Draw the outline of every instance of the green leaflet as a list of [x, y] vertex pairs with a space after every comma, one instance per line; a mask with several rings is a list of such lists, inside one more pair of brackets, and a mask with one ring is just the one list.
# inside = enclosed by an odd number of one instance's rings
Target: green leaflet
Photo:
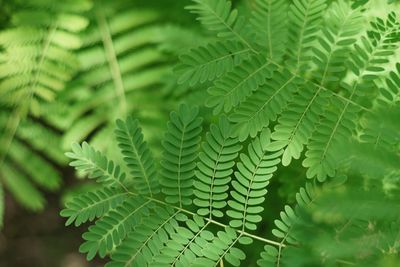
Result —
[[253, 57], [239, 65], [237, 69], [228, 73], [215, 82], [213, 86], [208, 89], [210, 96], [206, 103], [206, 106], [214, 108], [214, 114], [218, 114], [222, 112], [229, 112], [232, 108], [236, 106], [253, 92], [257, 90], [261, 85], [265, 84], [267, 79], [271, 78], [274, 68], [269, 62], [259, 58]]
[[117, 128], [115, 132], [118, 145], [124, 158], [123, 158], [134, 180], [136, 190], [141, 194], [148, 194], [151, 196], [157, 193], [159, 189], [158, 181], [156, 178], [156, 171], [154, 161], [145, 141], [143, 139], [143, 135], [139, 126], [139, 122], [130, 117], [125, 122], [117, 119]]
[[72, 151], [65, 154], [73, 160], [69, 165], [75, 167], [78, 171], [82, 171], [89, 174], [89, 178], [94, 179], [100, 183], [104, 183], [115, 186], [121, 186], [126, 176], [124, 172], [122, 172], [120, 166], [116, 165], [113, 161], [109, 161], [102, 153], [96, 150], [85, 142], [81, 145], [77, 144], [72, 144]]
[[311, 48], [311, 44], [316, 38], [321, 25], [323, 14], [327, 6], [325, 0], [299, 0], [293, 2], [290, 6], [288, 13], [289, 23], [288, 46], [287, 48], [289, 57], [288, 66], [296, 72], [301, 71], [308, 65], [309, 58], [308, 60], [307, 54]]
[[128, 231], [135, 226], [140, 224], [141, 220], [148, 216], [151, 208], [152, 208], [152, 202], [141, 199], [135, 197], [131, 197], [118, 206], [113, 210], [96, 222], [96, 224], [90, 227], [88, 232], [84, 233], [82, 237], [85, 241], [80, 247], [80, 252], [87, 253], [87, 259], [90, 260], [98, 253], [100, 257], [105, 257], [106, 253], [110, 252], [114, 246], [119, 245], [126, 235]]
[[235, 129], [240, 141], [246, 140], [249, 136], [253, 138], [265, 127], [268, 126], [269, 122], [276, 120], [277, 115], [281, 113], [294, 94], [298, 89], [299, 80], [290, 73], [286, 71], [282, 73], [277, 71], [273, 73], [271, 78], [253, 94], [244, 101], [242, 101], [229, 118], [229, 120], [235, 123]]
[[288, 21], [288, 15], [287, 10], [289, 2], [285, 0], [255, 0], [255, 7], [250, 21], [257, 29], [256, 36], [259, 44], [266, 47], [267, 51], [267, 57], [272, 60], [279, 62], [281, 61], [286, 49], [287, 43], [281, 41], [286, 39], [288, 29], [287, 25]]
[[236, 9], [232, 9], [232, 3], [228, 1], [222, 0], [193, 0], [194, 5], [187, 6], [186, 10], [187, 9], [193, 13], [198, 15], [198, 20], [211, 31], [216, 32], [218, 36], [230, 39], [236, 39], [243, 43], [248, 47], [251, 45], [246, 41], [247, 35], [246, 37], [248, 28], [243, 18], [238, 17], [238, 12]]
[[161, 176], [162, 175], [161, 185], [163, 186], [162, 192], [167, 195], [166, 202], [173, 204], [179, 203], [179, 206], [191, 204], [192, 187], [194, 175], [195, 163], [201, 138], [200, 134], [202, 130], [201, 124], [203, 119], [198, 117], [198, 108], [191, 108], [186, 105], [180, 105], [178, 112], [172, 112], [170, 116], [170, 121], [167, 126], [168, 130], [163, 143], [164, 147]]
[[276, 165], [280, 163], [279, 157], [283, 151], [271, 151], [267, 148], [270, 144], [270, 130], [263, 130], [258, 138], [254, 139], [248, 147], [248, 154], [241, 153], [240, 156], [241, 161], [236, 165], [238, 170], [235, 174], [235, 180], [231, 183], [235, 191], [231, 191], [232, 200], [228, 201], [230, 208], [227, 212], [227, 216], [231, 217], [230, 224], [231, 227], [253, 230], [255, 230], [258, 222], [262, 221], [262, 217], [259, 215], [264, 209], [260, 204], [264, 202], [267, 191], [266, 188], [273, 174], [277, 169]]
[[209, 131], [206, 136], [206, 141], [202, 145], [203, 152], [199, 154], [199, 161], [197, 165], [196, 176], [197, 178], [194, 183], [196, 189], [194, 193], [196, 197], [193, 201], [195, 205], [199, 207], [198, 214], [202, 216], [218, 217], [222, 217], [223, 213], [219, 210], [226, 206], [226, 200], [228, 196], [227, 192], [229, 187], [228, 184], [231, 180], [232, 168], [234, 165], [234, 161], [242, 147], [238, 142], [238, 138], [231, 138], [232, 132], [232, 127], [226, 117], [222, 117], [218, 125], [212, 124]]
[[219, 42], [213, 43], [203, 46], [191, 49], [189, 52], [180, 56], [180, 64], [175, 68], [175, 72], [179, 75], [178, 83], [193, 86], [198, 83], [204, 83], [208, 81], [212, 81], [220, 77], [227, 72], [232, 70], [234, 66], [241, 64], [242, 60], [247, 58], [250, 52], [250, 49], [239, 42], [229, 41], [224, 43]]
[[88, 192], [79, 196], [74, 198], [72, 201], [67, 203], [66, 207], [60, 214], [64, 217], [69, 217], [66, 223], [66, 227], [74, 222], [74, 226], [78, 226], [88, 221], [92, 221], [96, 218], [100, 217], [123, 202], [129, 196], [128, 192], [117, 189], [104, 188], [97, 191], [92, 192]]

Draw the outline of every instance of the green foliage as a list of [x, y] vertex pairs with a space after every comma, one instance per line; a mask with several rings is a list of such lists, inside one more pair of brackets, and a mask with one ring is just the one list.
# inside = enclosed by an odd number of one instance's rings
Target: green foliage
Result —
[[[231, 178], [235, 161], [242, 146], [238, 144], [238, 138], [231, 138], [232, 128], [226, 117], [222, 117], [218, 125], [212, 124], [203, 144], [201, 153], [198, 145], [200, 140], [201, 124], [197, 109], [182, 105], [177, 112], [172, 112], [165, 137], [163, 160], [161, 164], [161, 195], [154, 191], [145, 190], [134, 182], [139, 179], [144, 183], [148, 180], [142, 174], [143, 169], [136, 156], [128, 159], [136, 163], [127, 166], [132, 172], [126, 176], [120, 172], [120, 168], [85, 143], [81, 146], [75, 144], [72, 152], [66, 155], [74, 160], [70, 164], [105, 185], [105, 190], [87, 193], [71, 201], [61, 215], [69, 218], [67, 223], [79, 225], [83, 222], [100, 217], [83, 237], [86, 241], [82, 245], [79, 251], [87, 253], [88, 259], [92, 259], [97, 253], [102, 257], [111, 253], [111, 262], [108, 266], [127, 266], [139, 264], [185, 266], [193, 261], [198, 266], [212, 263], [216, 264], [223, 259], [237, 266], [245, 257], [243, 251], [235, 246], [239, 244], [248, 244], [252, 242], [251, 236], [245, 229], [254, 230], [257, 223], [261, 221], [259, 214], [263, 209], [261, 205], [267, 192], [265, 189], [269, 182], [262, 179], [266, 176], [271, 178], [276, 169], [282, 151], [274, 152], [269, 150], [270, 134], [267, 130], [263, 132], [261, 139], [257, 138], [249, 145], [249, 154], [241, 154], [241, 162], [237, 164], [238, 171], [235, 175], [236, 179]], [[128, 118], [126, 122], [117, 121], [116, 139], [124, 138], [122, 144], [132, 140], [132, 144], [144, 145], [137, 121]], [[120, 150], [125, 156], [134, 154], [137, 150], [135, 145], [123, 145], [119, 144]], [[230, 217], [230, 227], [214, 220], [227, 215]], [[234, 189], [231, 193], [234, 197], [232, 201], [227, 201], [229, 188]], [[223, 226], [224, 230], [214, 231], [212, 225]], [[147, 151], [141, 151], [138, 155], [147, 155]], [[190, 206], [192, 199], [195, 206]], [[253, 175], [248, 178], [249, 171]], [[136, 137], [131, 140], [128, 136]], [[230, 208], [226, 211], [227, 204]]]
[[[72, 142], [86, 140], [102, 152], [115, 144], [109, 145], [107, 136], [112, 134], [114, 121], [129, 114], [141, 118], [147, 135], [161, 131], [160, 126], [167, 117], [167, 112], [180, 100], [167, 97], [173, 93], [162, 90], [173, 72], [171, 64], [178, 56], [166, 53], [164, 47], [175, 47], [179, 41], [180, 49], [184, 49], [192, 36], [188, 34], [183, 38], [181, 34], [185, 32], [195, 33], [172, 23], [183, 20], [184, 16], [170, 17], [164, 14], [166, 10], [183, 6], [180, 2], [168, 7], [162, 2], [155, 8], [144, 1], [127, 2], [122, 0], [112, 1], [91, 0], [80, 1], [72, 0], [56, 2], [50, 0], [30, 1], [13, 0], [1, 5], [2, 20], [0, 38], [0, 179], [6, 190], [16, 195], [16, 199], [29, 209], [40, 210], [44, 208], [45, 200], [38, 188], [53, 191], [59, 189], [62, 182], [60, 171], [68, 164], [64, 154]], [[150, 139], [149, 146], [159, 147], [160, 137], [156, 133]], [[155, 151], [156, 155], [160, 154], [160, 149]], [[115, 158], [119, 163], [123, 158]]]
[[[393, 85], [381, 90], [378, 85], [386, 78], [387, 71], [392, 68], [392, 61], [399, 46], [400, 30], [396, 12], [386, 12], [384, 17], [364, 16], [369, 8], [353, 8], [345, 1], [304, 0], [294, 1], [288, 5], [287, 1], [255, 1], [254, 10], [248, 19], [255, 27], [246, 27], [245, 19], [226, 1], [196, 1], [189, 9], [198, 15], [199, 20], [219, 37], [219, 43], [239, 43], [248, 49], [250, 56], [227, 70], [221, 67], [222, 75], [208, 76], [205, 69], [189, 68], [184, 59], [185, 73], [177, 72], [185, 80], [189, 72], [191, 77], [203, 77], [213, 81], [208, 91], [209, 95], [206, 105], [213, 108], [214, 114], [227, 113], [230, 120], [240, 141], [256, 137], [264, 127], [273, 124], [272, 138], [277, 149], [283, 149], [282, 163], [286, 166], [294, 159], [299, 159], [306, 150], [303, 166], [307, 168], [307, 178], [316, 178], [321, 182], [335, 176], [339, 167], [340, 155], [336, 147], [341, 143], [357, 139], [357, 132], [361, 126], [358, 122], [360, 117], [367, 113], [375, 114], [376, 99], [384, 92], [386, 98], [394, 98], [398, 91], [390, 78], [387, 83]], [[183, 59], [196, 57], [196, 62], [209, 62], [223, 64], [229, 60], [213, 53], [197, 53], [195, 48], [182, 56]], [[230, 57], [231, 61], [235, 59], [236, 48], [231, 50]], [[200, 79], [192, 79], [191, 85], [203, 81]], [[279, 23], [283, 18], [287, 18], [287, 23]], [[373, 8], [374, 4], [369, 4], [365, 7]], [[272, 28], [280, 33], [274, 35]], [[390, 75], [395, 79], [395, 71]]]
[[153, 159], [147, 146], [146, 142], [143, 141], [143, 135], [141, 132], [138, 121], [131, 118], [128, 118], [126, 122], [118, 120], [117, 123], [116, 137], [120, 150], [124, 157], [124, 161], [130, 170], [130, 173], [135, 180], [135, 189], [142, 194], [148, 194], [151, 196], [158, 192], [158, 182], [156, 179], [156, 173]]
[[58, 101], [48, 108], [50, 115], [45, 119], [65, 132], [62, 141], [62, 148], [67, 150], [72, 142], [86, 140], [97, 148], [102, 150], [113, 145], [103, 141], [105, 136], [112, 134], [114, 121], [118, 118], [133, 114], [137, 117], [143, 118], [146, 128], [158, 130], [156, 125], [160, 124], [164, 117], [162, 110], [154, 108], [154, 103], [165, 101], [160, 90], [162, 84], [161, 80], [170, 72], [168, 64], [170, 59], [157, 48], [161, 41], [165, 39], [168, 33], [163, 34], [166, 28], [160, 23], [163, 18], [160, 12], [155, 9], [151, 10], [134, 3], [119, 1], [94, 1], [93, 7], [86, 14], [89, 20], [89, 24], [86, 30], [81, 33], [82, 47], [76, 54], [80, 64], [80, 68], [76, 78], [67, 85], [67, 89], [59, 95]]
[[[326, 260], [333, 264], [345, 262], [369, 264], [378, 262], [395, 251], [399, 239], [391, 234], [399, 232], [397, 225], [387, 229], [387, 222], [399, 220], [397, 197], [386, 195], [382, 190], [385, 186], [360, 187], [356, 179], [346, 187], [346, 176], [338, 176], [323, 185], [309, 183], [296, 194], [296, 204], [294, 208], [286, 205], [275, 223], [275, 228], [272, 233], [279, 242], [251, 234], [264, 219], [261, 215], [267, 192], [266, 188], [277, 169], [283, 149], [277, 150], [272, 141], [270, 131], [266, 129], [249, 143], [247, 151], [240, 153], [240, 161], [237, 157], [241, 147], [237, 138], [231, 138], [233, 128], [225, 117], [221, 117], [219, 124], [212, 124], [199, 153], [198, 148], [201, 120], [197, 115], [198, 109], [182, 105], [177, 112], [171, 113], [164, 144], [164, 158], [160, 167], [162, 191], [152, 195], [144, 187], [136, 186], [137, 174], [145, 184], [147, 178], [141, 174], [143, 170], [141, 164], [132, 164], [129, 168], [132, 172], [126, 176], [120, 172], [120, 168], [85, 143], [81, 146], [74, 145], [73, 152], [66, 155], [74, 160], [70, 163], [104, 185], [104, 189], [83, 194], [71, 201], [61, 215], [68, 218], [66, 224], [79, 224], [99, 218], [82, 237], [86, 240], [79, 249], [91, 260], [97, 253], [101, 258], [109, 254], [111, 260], [106, 266], [215, 266], [220, 260], [238, 267], [246, 257], [242, 247], [260, 241], [266, 243], [258, 264], [262, 266], [305, 266], [310, 263], [320, 267]], [[143, 139], [136, 120], [128, 118], [126, 122], [117, 121], [116, 137], [120, 138], [120, 132], [129, 129], [132, 136], [137, 136], [143, 146]], [[372, 238], [386, 247], [382, 252], [374, 251], [375, 243], [361, 249], [356, 249], [365, 238]], [[343, 239], [346, 250], [338, 249], [329, 243], [337, 243], [338, 236]], [[136, 151], [135, 146], [119, 146], [122, 154]], [[379, 180], [393, 169], [382, 169], [375, 179]], [[371, 233], [370, 228], [359, 228], [367, 222], [378, 226]], [[310, 239], [314, 230], [324, 236]], [[368, 260], [356, 258], [368, 251]], [[321, 252], [327, 253], [328, 260], [321, 256]], [[228, 220], [229, 226], [223, 223], [223, 218]], [[197, 165], [196, 176], [192, 169]], [[227, 191], [231, 190], [229, 200]], [[140, 162], [134, 157], [135, 163]], [[358, 162], [352, 161], [356, 166]]]
[[17, 10], [11, 14], [9, 26], [0, 32], [0, 121], [0, 177], [6, 189], [11, 192], [20, 203], [31, 210], [42, 210], [46, 201], [35, 185], [47, 190], [54, 191], [60, 187], [61, 178], [53, 163], [65, 164], [66, 161], [62, 154], [59, 137], [54, 130], [44, 127], [36, 121], [43, 112], [42, 106], [47, 102], [54, 100], [59, 91], [62, 91], [79, 67], [79, 63], [73, 52], [80, 48], [81, 43], [78, 33], [86, 27], [88, 22], [81, 14], [90, 8], [90, 3], [83, 1], [71, 1], [55, 4], [51, 1], [29, 1], [10, 3]]
[[[304, 0], [292, 1], [254, 1], [253, 11], [242, 17], [229, 1], [194, 0], [188, 8], [206, 28], [216, 35], [218, 40], [189, 50], [181, 56], [182, 63], [176, 67], [179, 83], [188, 87], [209, 87], [206, 106], [212, 108], [218, 123], [212, 123], [198, 152], [201, 119], [196, 119], [197, 110], [184, 106], [172, 113], [168, 124], [160, 175], [161, 193], [150, 195], [134, 186], [135, 175], [129, 175], [120, 185], [132, 198], [129, 211], [121, 204], [100, 218], [83, 237], [86, 241], [81, 248], [91, 259], [97, 252], [102, 257], [109, 254], [111, 259], [109, 266], [205, 266], [255, 264], [245, 257], [264, 242], [264, 248], [258, 261], [259, 266], [381, 266], [398, 264], [398, 221], [400, 217], [398, 209], [399, 168], [398, 105], [399, 65], [395, 65], [400, 39], [400, 26], [395, 12], [385, 12], [385, 17], [376, 17], [367, 12], [375, 6], [371, 3], [356, 8], [345, 1]], [[292, 162], [300, 159], [304, 168], [304, 175], [312, 180], [298, 190], [294, 206], [284, 206], [269, 237], [258, 227], [266, 223], [267, 189], [280, 164], [292, 169]], [[135, 125], [130, 132], [132, 136], [138, 131]], [[121, 153], [127, 154], [128, 147], [124, 146]], [[69, 218], [68, 209], [62, 214]], [[189, 138], [186, 132], [193, 131]], [[249, 149], [243, 151], [245, 143]]]
[[170, 121], [168, 124], [168, 131], [165, 136], [165, 141], [162, 143], [164, 148], [161, 175], [163, 177], [160, 182], [163, 187], [163, 193], [167, 196], [165, 200], [171, 204], [179, 203], [179, 206], [187, 205], [191, 204], [191, 197], [193, 193], [192, 188], [195, 166], [194, 161], [196, 160], [198, 147], [201, 137], [199, 136], [202, 131], [202, 119], [198, 117], [198, 108], [191, 109], [186, 106], [181, 106], [178, 112], [172, 112], [170, 116]]
[[[399, 13], [383, 1], [307, 0], [255, 0], [241, 6], [226, 0], [193, 0], [187, 8], [213, 36], [201, 36], [197, 31], [165, 24], [165, 18], [173, 16], [165, 3], [160, 3], [160, 9], [150, 9], [146, 1], [70, 1], [54, 3], [48, 0], [15, 2], [16, 12], [12, 14], [8, 27], [0, 32], [0, 226], [3, 218], [4, 202], [3, 187], [24, 205], [33, 210], [43, 209], [45, 199], [35, 186], [56, 191], [61, 181], [57, 167], [66, 163], [61, 151], [73, 142], [89, 141], [72, 145], [72, 151], [65, 154], [71, 159], [71, 166], [97, 183], [97, 187], [69, 200], [60, 215], [67, 218], [66, 225], [92, 224], [84, 235], [80, 250], [90, 260], [97, 256], [110, 259], [106, 266], [254, 266], [256, 262], [260, 266], [398, 266], [399, 246], [400, 139], [399, 134], [400, 65], [398, 61], [400, 38]], [[170, 114], [163, 141], [159, 141], [168, 110], [189, 95], [178, 109]], [[181, 51], [180, 60], [173, 78], [171, 65]], [[275, 191], [293, 202], [285, 205]], [[192, 103], [204, 104], [205, 108], [192, 107]], [[291, 187], [280, 188], [276, 180]]]

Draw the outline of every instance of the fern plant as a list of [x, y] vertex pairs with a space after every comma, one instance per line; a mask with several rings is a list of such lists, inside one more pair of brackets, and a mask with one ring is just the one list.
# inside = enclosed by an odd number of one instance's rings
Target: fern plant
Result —
[[[202, 127], [197, 108], [182, 105], [177, 112], [172, 112], [163, 143], [164, 150], [162, 162], [158, 169], [144, 140], [137, 120], [129, 118], [125, 121], [118, 120], [115, 135], [129, 173], [120, 166], [86, 143], [73, 145], [72, 151], [66, 155], [72, 159], [71, 165], [103, 185], [102, 189], [84, 194], [70, 201], [60, 215], [68, 218], [66, 224], [78, 226], [89, 221], [96, 221], [83, 236], [84, 242], [79, 249], [90, 260], [97, 254], [101, 257], [110, 256], [110, 262], [105, 266], [215, 266], [223, 263], [238, 266], [247, 257], [242, 248], [251, 244], [264, 243], [266, 248], [258, 262], [259, 266], [293, 266], [293, 250], [307, 251], [310, 246], [313, 250], [327, 240], [316, 239], [315, 244], [310, 243], [304, 233], [308, 231], [320, 231], [319, 221], [304, 223], [312, 216], [317, 216], [335, 227], [346, 227], [349, 223], [346, 219], [350, 219], [354, 227], [359, 227], [359, 221], [370, 220], [378, 215], [371, 210], [383, 209], [378, 218], [385, 223], [377, 229], [387, 229], [387, 212], [392, 212], [390, 219], [399, 219], [397, 198], [385, 200], [378, 194], [370, 200], [373, 205], [367, 205], [368, 193], [355, 191], [349, 186], [350, 193], [343, 196], [343, 176], [339, 176], [322, 186], [309, 183], [296, 194], [297, 205], [294, 209], [287, 205], [276, 222], [272, 234], [281, 241], [270, 240], [254, 233], [264, 220], [262, 216], [268, 186], [279, 165], [283, 149], [276, 150], [271, 139], [271, 132], [266, 128], [243, 149], [237, 137], [231, 137], [234, 129], [225, 116], [221, 118], [218, 124], [212, 124], [205, 136], [199, 153]], [[361, 263], [355, 254], [339, 252], [327, 246], [324, 253], [331, 253], [328, 260], [319, 254], [309, 257], [308, 262], [321, 263], [325, 261], [337, 264], [342, 262]], [[345, 233], [358, 236], [360, 243], [367, 233], [350, 231]], [[377, 237], [382, 242], [391, 236], [391, 232], [386, 232]], [[398, 238], [394, 237], [387, 249], [397, 247]], [[344, 202], [338, 205], [332, 199], [353, 202], [354, 206]], [[379, 258], [387, 253], [374, 252], [373, 256]], [[393, 226], [391, 231], [399, 231], [398, 226]], [[390, 202], [392, 206], [382, 208]], [[356, 219], [353, 214], [361, 214]], [[362, 211], [357, 208], [361, 203]], [[352, 249], [351, 243], [345, 243]], [[370, 249], [376, 248], [372, 243]]]
[[[163, 144], [163, 158], [160, 165], [156, 164], [136, 119], [117, 120], [116, 139], [127, 169], [106, 157], [87, 143], [75, 144], [68, 155], [72, 160], [71, 165], [103, 185], [102, 189], [79, 196], [67, 204], [61, 215], [68, 218], [67, 223], [77, 225], [96, 220], [83, 236], [84, 242], [79, 249], [89, 258], [110, 256], [109, 266], [205, 266], [254, 264], [256, 260], [259, 266], [396, 266], [398, 262], [399, 227], [398, 196], [394, 193], [398, 187], [399, 127], [396, 115], [399, 111], [399, 66], [395, 64], [400, 38], [400, 27], [396, 13], [384, 10], [385, 16], [377, 17], [368, 12], [375, 6], [373, 2], [353, 5], [347, 1], [303, 0], [256, 0], [250, 16], [240, 16], [228, 0], [195, 0], [187, 9], [196, 14], [200, 22], [217, 36], [217, 40], [190, 50], [181, 56], [181, 63], [176, 69], [181, 87], [209, 86], [206, 104], [218, 118], [218, 123], [211, 124], [207, 133], [201, 137], [202, 127], [197, 108], [182, 105], [177, 112], [172, 112]], [[295, 207], [286, 205], [275, 221], [271, 236], [259, 230], [268, 223], [264, 213], [268, 187], [280, 164], [290, 169], [292, 162], [301, 159], [309, 181], [297, 191]], [[245, 258], [251, 244], [251, 250], [262, 250], [259, 260]], [[373, 171], [365, 167], [372, 161], [378, 166]]]
[[[10, 26], [0, 32], [0, 144], [0, 179], [3, 186], [15, 196], [16, 200], [26, 207], [32, 210], [39, 210], [44, 207], [45, 199], [34, 184], [48, 190], [54, 190], [59, 187], [61, 178], [53, 163], [66, 163], [59, 145], [60, 141], [56, 132], [37, 123], [43, 111], [41, 108], [45, 102], [53, 101], [57, 93], [65, 88], [65, 83], [71, 79], [79, 65], [72, 51], [80, 48], [80, 40], [76, 34], [87, 26], [87, 20], [80, 14], [90, 7], [90, 3], [83, 1], [68, 1], [61, 3], [43, 0], [44, 1], [16, 1], [12, 3], [18, 11], [12, 13]], [[1, 194], [0, 203], [2, 214], [4, 203], [3, 194]], [[3, 223], [0, 215], [0, 225]]]
[[[116, 138], [127, 167], [131, 173], [126, 174], [121, 167], [85, 143], [81, 145], [75, 144], [71, 152], [66, 155], [72, 159], [71, 165], [87, 174], [105, 187], [99, 191], [87, 193], [71, 201], [61, 215], [69, 218], [67, 223], [76, 225], [99, 218], [83, 237], [85, 241], [80, 248], [81, 252], [87, 253], [87, 258], [91, 259], [97, 254], [103, 257], [111, 253], [111, 261], [107, 266], [141, 266], [149, 264], [179, 266], [185, 266], [194, 261], [194, 265], [217, 263], [224, 259], [237, 266], [244, 257], [244, 253], [236, 246], [240, 244], [250, 244], [254, 239], [273, 244], [277, 243], [251, 234], [247, 231], [256, 229], [256, 225], [261, 221], [260, 213], [263, 209], [261, 205], [267, 192], [266, 188], [279, 160], [282, 151], [269, 150], [270, 132], [266, 130], [248, 146], [248, 153], [242, 153], [235, 174], [235, 179], [231, 179], [235, 162], [242, 147], [238, 139], [230, 137], [233, 129], [226, 118], [222, 117], [218, 124], [212, 124], [202, 145], [202, 153], [198, 152], [202, 129], [202, 119], [198, 117], [198, 109], [182, 105], [177, 112], [172, 112], [165, 137], [163, 159], [158, 170], [141, 132], [137, 120], [117, 121]], [[229, 217], [229, 226], [220, 222], [221, 217]], [[233, 196], [233, 200], [227, 201], [228, 194]], [[213, 230], [214, 226], [221, 227], [219, 231]], [[159, 181], [156, 170], [161, 176]]]

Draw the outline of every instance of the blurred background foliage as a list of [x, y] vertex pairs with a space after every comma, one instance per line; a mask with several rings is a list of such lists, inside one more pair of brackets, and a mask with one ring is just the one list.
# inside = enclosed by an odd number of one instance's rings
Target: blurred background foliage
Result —
[[[134, 0], [63, 0], [0, 0], [0, 227], [0, 266], [66, 266], [102, 266], [102, 262], [88, 262], [77, 253], [82, 229], [65, 229], [63, 220], [58, 215], [64, 201], [95, 186], [79, 179], [80, 175], [69, 168], [64, 153], [69, 150], [71, 143], [85, 140], [114, 159], [119, 155], [111, 148], [116, 148], [113, 132], [116, 119], [132, 115], [140, 120], [144, 133], [157, 159], [161, 152], [160, 140], [164, 133], [169, 112], [183, 102], [201, 106], [205, 98], [207, 85], [191, 87], [178, 84], [173, 70], [181, 52], [213, 40], [184, 8], [190, 0]], [[350, 161], [343, 157], [343, 170], [351, 173], [354, 183], [346, 187], [338, 185], [321, 193], [318, 207], [303, 212], [296, 231], [311, 243], [288, 252], [283, 260], [291, 266], [304, 266], [298, 260], [301, 256], [324, 252], [335, 246], [342, 248], [335, 251], [346, 257], [346, 253], [373, 254], [376, 247], [388, 252], [385, 258], [377, 258], [375, 262], [369, 262], [364, 266], [398, 266], [395, 258], [400, 248], [398, 233], [393, 233], [393, 240], [382, 240], [383, 233], [393, 231], [386, 223], [393, 209], [399, 210], [398, 206], [390, 206], [383, 203], [398, 203], [400, 180], [398, 164], [399, 152], [390, 141], [398, 137], [400, 112], [394, 108], [381, 111], [393, 127], [391, 136], [374, 147], [346, 145], [344, 155], [358, 159]], [[298, 159], [288, 167], [280, 169], [269, 190], [263, 217], [277, 218], [285, 203], [295, 204], [297, 189], [304, 185], [305, 170]], [[354, 0], [354, 6], [372, 4], [366, 15], [378, 16], [383, 9], [400, 9], [398, 1], [369, 0]], [[376, 216], [373, 222], [363, 217], [366, 213], [357, 205], [365, 201], [372, 201], [370, 191], [374, 192], [377, 208], [371, 207]], [[352, 221], [363, 221], [370, 231], [368, 236], [354, 234]], [[233, 2], [242, 12], [252, 12], [255, 0], [238, 0]], [[257, 251], [248, 250], [246, 266], [253, 266]], [[259, 229], [260, 235], [271, 236], [270, 230], [274, 225], [264, 225]], [[200, 112], [207, 122], [216, 120], [204, 107]], [[345, 229], [335, 229], [336, 222], [347, 222]], [[351, 240], [349, 247], [339, 247], [343, 240]], [[397, 217], [393, 216], [392, 225], [398, 224]], [[312, 261], [306, 266], [319, 266]], [[319, 243], [319, 251], [311, 249]], [[322, 233], [314, 234], [314, 229], [319, 229]], [[370, 246], [364, 246], [367, 237]], [[339, 199], [344, 203], [337, 203], [334, 199]], [[352, 251], [352, 247], [364, 251]], [[359, 138], [369, 138], [367, 134]]]

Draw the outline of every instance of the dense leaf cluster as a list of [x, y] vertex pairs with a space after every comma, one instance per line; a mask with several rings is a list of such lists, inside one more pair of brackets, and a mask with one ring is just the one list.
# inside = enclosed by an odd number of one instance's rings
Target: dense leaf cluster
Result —
[[[84, 235], [80, 250], [90, 260], [97, 256], [110, 258], [106, 266], [254, 266], [399, 266], [400, 234], [399, 190], [400, 186], [400, 63], [398, 59], [400, 47], [400, 24], [398, 12], [374, 1], [316, 0], [256, 0], [236, 7], [229, 0], [192, 0], [187, 8], [212, 36], [200, 37], [181, 30], [161, 27], [157, 24], [160, 14], [129, 9], [126, 3], [97, 2], [90, 8], [76, 0], [73, 12], [89, 14], [87, 18], [60, 14], [48, 20], [39, 12], [43, 24], [26, 27], [22, 24], [34, 14], [16, 16], [17, 31], [46, 29], [44, 34], [18, 43], [13, 30], [4, 31], [0, 43], [4, 48], [1, 52], [0, 96], [14, 100], [28, 93], [28, 105], [15, 101], [16, 108], [4, 107], [6, 111], [18, 110], [18, 121], [30, 114], [40, 113], [36, 101], [51, 100], [54, 92], [68, 86], [59, 96], [61, 101], [47, 107], [50, 112], [45, 121], [64, 130], [63, 144], [88, 138], [93, 142], [75, 143], [67, 154], [76, 170], [96, 182], [98, 187], [69, 201], [60, 215], [67, 218], [66, 225], [93, 222]], [[164, 78], [177, 91], [174, 96], [196, 91], [194, 98], [201, 107], [193, 106], [189, 99], [170, 115], [166, 125], [158, 113], [155, 131], [145, 131], [138, 119], [148, 98], [156, 104], [165, 103], [155, 94], [135, 94], [141, 88], [152, 88]], [[30, 150], [19, 144], [26, 123], [12, 122], [5, 129], [5, 151], [0, 150], [0, 165], [5, 161], [0, 173], [9, 189], [26, 188], [12, 178], [10, 166], [26, 162]], [[174, 53], [185, 45], [167, 46], [178, 37], [202, 38], [180, 55], [180, 62], [175, 68], [176, 79], [169, 76], [168, 56], [153, 47], [162, 42], [164, 50]], [[292, 185], [284, 197], [295, 201], [285, 204], [273, 191], [280, 183]], [[31, 160], [32, 164], [22, 165], [37, 183], [47, 184]], [[79, 45], [64, 47], [58, 38], [71, 38], [80, 31], [84, 31]], [[25, 67], [14, 66], [14, 49], [27, 54]], [[159, 153], [150, 142], [155, 135], [161, 136], [161, 129], [165, 130]], [[267, 209], [275, 205], [283, 209], [277, 216]], [[105, 156], [101, 148], [107, 148], [113, 157]], [[17, 197], [29, 195], [15, 189]], [[59, 102], [66, 108], [59, 113]], [[70, 55], [66, 61], [61, 55]]]

